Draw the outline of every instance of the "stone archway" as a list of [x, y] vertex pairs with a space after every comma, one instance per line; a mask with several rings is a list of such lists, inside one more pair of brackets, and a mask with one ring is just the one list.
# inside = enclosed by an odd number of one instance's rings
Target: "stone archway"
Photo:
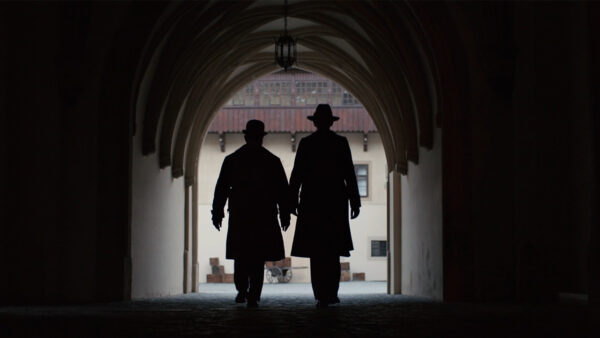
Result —
[[[223, 159], [244, 143], [240, 134], [246, 119], [255, 118], [263, 120], [269, 133], [265, 139], [264, 147], [279, 157], [289, 178], [291, 173], [298, 143], [313, 130], [313, 124], [302, 116], [314, 113], [315, 104], [307, 104], [313, 96], [303, 89], [314, 84], [320, 94], [313, 95], [316, 103], [330, 103], [335, 114], [342, 118], [332, 126], [335, 131], [348, 139], [354, 163], [365, 170], [365, 190], [361, 195], [362, 202], [361, 217], [351, 221], [354, 250], [351, 256], [341, 260], [349, 263], [354, 273], [363, 273], [366, 281], [387, 281], [387, 253], [372, 254], [372, 240], [388, 242], [387, 229], [387, 164], [380, 136], [366, 109], [338, 83], [322, 75], [295, 67], [291, 72], [278, 71], [255, 80], [247, 84], [231, 98], [225, 106], [219, 109], [206, 136], [202, 138], [201, 152], [198, 162], [198, 174], [193, 188], [196, 198], [190, 203], [198, 210], [193, 213], [199, 217], [191, 232], [198, 231], [191, 244], [191, 248], [198, 248], [198, 255], [193, 249], [192, 260], [199, 259], [193, 265], [193, 272], [201, 271], [190, 280], [200, 280], [201, 290], [205, 290], [201, 284], [209, 278], [204, 275], [212, 272], [208, 257], [221, 257], [221, 263], [229, 273], [233, 267], [231, 261], [224, 261], [225, 237], [222, 232], [216, 232], [210, 223], [210, 213], [214, 188]], [[307, 259], [293, 257], [294, 283], [302, 283], [310, 281], [308, 270], [302, 270], [310, 265]], [[294, 235], [296, 218], [292, 217], [290, 229], [283, 234], [285, 252], [289, 257]], [[263, 90], [272, 86], [287, 88], [278, 94], [277, 104], [270, 105]], [[306, 95], [306, 102], [300, 99], [297, 95]], [[227, 218], [223, 222], [226, 231]], [[218, 277], [210, 276], [212, 280]]]
[[[386, 129], [391, 166], [402, 180], [402, 242], [422, 245], [413, 252], [426, 259], [431, 237], [405, 233], [410, 212], [430, 209], [433, 192], [443, 205], [443, 298], [452, 301], [554, 300], [559, 292], [590, 293], [590, 299], [597, 299], [598, 269], [587, 261], [598, 250], [596, 173], [597, 125], [597, 67], [596, 21], [598, 6], [587, 3], [558, 4], [442, 2], [314, 2], [294, 0], [289, 9], [295, 35], [304, 34], [303, 58], [314, 68], [337, 77], [354, 93], [367, 96], [382, 129]], [[10, 200], [5, 205], [7, 219], [20, 219], [22, 226], [11, 228], [3, 243], [9, 260], [2, 264], [8, 278], [2, 303], [102, 301], [182, 293], [185, 191], [193, 185], [194, 141], [218, 100], [246, 70], [256, 70], [269, 59], [268, 35], [279, 32], [283, 8], [263, 0], [248, 2], [215, 1], [172, 3], [147, 2], [2, 4], [3, 82], [3, 135]], [[439, 173], [427, 170], [427, 155], [443, 148], [442, 183], [429, 184]], [[413, 270], [414, 284], [427, 273], [427, 259], [423, 268]], [[204, 99], [202, 84], [221, 89]], [[432, 222], [416, 217], [418, 230]], [[402, 275], [402, 282], [411, 280], [410, 272]], [[431, 297], [426, 289], [415, 293]]]
[[[201, 142], [215, 113], [234, 92], [253, 79], [276, 70], [271, 49], [273, 37], [279, 36], [284, 7], [258, 1], [238, 3], [219, 2], [194, 4], [180, 3], [170, 5], [149, 41], [139, 69], [136, 87], [145, 89], [136, 91], [139, 114], [143, 115], [142, 154], [157, 153], [160, 168], [171, 167], [172, 178], [185, 178], [185, 292], [195, 290], [198, 277], [194, 246], [197, 241], [194, 197], [197, 193], [196, 176]], [[395, 240], [389, 244], [394, 263], [390, 265], [391, 279], [390, 292], [400, 293], [402, 279], [400, 274], [401, 246], [400, 177], [408, 173], [409, 162], [418, 165], [420, 149], [427, 152], [433, 148], [435, 130], [440, 124], [439, 108], [441, 103], [440, 81], [432, 47], [412, 7], [403, 3], [318, 3], [299, 1], [289, 6], [289, 31], [298, 41], [298, 61], [301, 68], [324, 75], [341, 84], [363, 103], [375, 122], [383, 140], [391, 181], [390, 190], [396, 204], [389, 207], [390, 233]]]

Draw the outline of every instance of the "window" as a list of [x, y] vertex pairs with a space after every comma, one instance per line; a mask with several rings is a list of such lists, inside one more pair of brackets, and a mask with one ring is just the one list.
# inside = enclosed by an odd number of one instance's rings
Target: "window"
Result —
[[258, 95], [259, 102], [258, 106], [264, 106], [269, 105], [269, 89], [267, 84], [262, 82], [259, 82], [258, 87], [259, 91]]
[[254, 86], [251, 84], [235, 93], [227, 103], [227, 106], [254, 106]]
[[387, 255], [387, 241], [385, 240], [371, 240], [371, 257], [386, 257]]
[[345, 90], [343, 90], [343, 105], [359, 105], [358, 100], [355, 99], [350, 93]]
[[332, 82], [332, 104], [333, 106], [337, 106], [342, 105], [342, 88], [337, 84]]
[[317, 83], [315, 82], [306, 82], [305, 84], [306, 90], [305, 88], [305, 93], [306, 103], [309, 105], [315, 105], [317, 102]]
[[359, 195], [362, 197], [367, 197], [368, 195], [368, 165], [364, 164], [358, 164], [354, 166], [354, 167], [358, 185]]
[[305, 84], [304, 82], [296, 81], [295, 84], [296, 99], [295, 102], [296, 106], [302, 106], [306, 105], [306, 91]]
[[260, 82], [259, 85], [259, 90], [260, 106], [281, 105], [281, 83], [277, 82]]
[[281, 85], [280, 89], [281, 97], [281, 105], [284, 106], [291, 106], [291, 83], [289, 82], [282, 82]]
[[254, 106], [255, 96], [254, 87], [252, 83], [245, 88], [245, 100], [244, 104], [247, 106]]
[[280, 101], [281, 96], [280, 83], [278, 82], [271, 82], [270, 84], [269, 82], [270, 92], [270, 105], [280, 105], [281, 103], [281, 99]]
[[244, 100], [243, 91], [242, 89], [234, 94], [228, 103], [228, 105], [233, 106], [240, 106], [244, 104]]
[[319, 104], [324, 103], [328, 103], [329, 96], [328, 89], [328, 83], [326, 82], [318, 82], [317, 85], [317, 103]]

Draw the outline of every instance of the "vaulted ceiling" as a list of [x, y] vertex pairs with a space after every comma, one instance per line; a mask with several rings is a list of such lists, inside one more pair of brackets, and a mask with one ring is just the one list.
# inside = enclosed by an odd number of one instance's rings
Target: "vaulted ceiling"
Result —
[[[136, 112], [143, 115], [143, 154], [158, 152], [161, 167], [172, 166], [173, 177], [186, 176], [186, 182], [193, 182], [202, 141], [215, 113], [235, 92], [258, 77], [279, 70], [274, 61], [274, 43], [283, 30], [284, 1], [212, 1], [210, 2], [174, 3], [168, 6], [149, 40], [139, 68], [136, 86]], [[371, 115], [382, 137], [389, 167], [406, 174], [409, 160], [418, 164], [419, 146], [431, 148], [433, 144], [433, 130], [440, 101], [438, 72], [429, 41], [411, 4], [403, 2], [340, 2], [290, 1], [287, 11], [289, 32], [298, 42], [298, 68], [324, 75], [339, 83], [357, 97]]]

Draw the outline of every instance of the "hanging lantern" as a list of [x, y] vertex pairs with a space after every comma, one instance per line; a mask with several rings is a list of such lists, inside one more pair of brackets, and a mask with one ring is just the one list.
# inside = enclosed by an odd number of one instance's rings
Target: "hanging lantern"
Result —
[[291, 36], [287, 35], [283, 35], [277, 40], [275, 47], [275, 60], [278, 65], [283, 68], [287, 71], [296, 61], [296, 54], [297, 56], [296, 47], [296, 42]]
[[296, 46], [296, 41], [292, 37], [288, 35], [287, 30], [287, 0], [286, 0], [284, 6], [284, 32], [282, 36], [280, 36], [275, 45], [275, 59], [276, 63], [286, 71], [296, 62], [297, 55]]

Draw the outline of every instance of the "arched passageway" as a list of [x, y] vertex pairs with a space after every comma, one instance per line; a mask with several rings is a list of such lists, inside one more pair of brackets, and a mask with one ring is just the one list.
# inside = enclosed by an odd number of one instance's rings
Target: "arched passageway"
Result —
[[[435, 122], [440, 102], [437, 69], [431, 50], [417, 19], [404, 5], [383, 6], [378, 3], [314, 3], [301, 1], [289, 5], [289, 33], [298, 38], [298, 67], [321, 74], [338, 82], [359, 99], [370, 113], [379, 131], [385, 150], [391, 181], [389, 187], [391, 206], [389, 216], [390, 260], [390, 292], [399, 294], [402, 283], [401, 192], [400, 175], [407, 174], [410, 162], [418, 165], [420, 152], [432, 152], [436, 133], [438, 147], [422, 167], [434, 171], [421, 176], [415, 174], [416, 181], [407, 182], [404, 216], [415, 229], [406, 233], [407, 272], [415, 279], [406, 281], [405, 292], [423, 294], [437, 298], [442, 298], [441, 141]], [[144, 155], [157, 154], [161, 168], [170, 167], [173, 178], [185, 177], [185, 255], [184, 261], [185, 291], [194, 291], [199, 278], [197, 267], [197, 216], [195, 197], [199, 188], [196, 177], [200, 146], [215, 113], [231, 95], [251, 80], [276, 70], [273, 60], [273, 37], [279, 36], [284, 10], [282, 6], [264, 2], [173, 4], [171, 10], [166, 12], [150, 40], [140, 66], [137, 81], [136, 112], [143, 126], [139, 140]], [[434, 195], [412, 200], [410, 189], [421, 189], [423, 183]], [[153, 293], [142, 286], [136, 293], [136, 260], [134, 251], [133, 263], [134, 297]], [[132, 239], [134, 243], [148, 232], [134, 227]], [[398, 13], [400, 20], [391, 23], [386, 16], [388, 9]], [[422, 216], [412, 210], [428, 206], [431, 215]], [[359, 12], [383, 20], [376, 23], [366, 20]], [[148, 205], [142, 205], [145, 210], [153, 209]], [[439, 179], [429, 179], [430, 173]], [[392, 33], [401, 30], [402, 35]]]
[[[192, 243], [192, 248], [197, 245], [200, 291], [204, 283], [233, 283], [233, 260], [225, 260], [226, 235], [228, 228], [228, 216], [226, 212], [221, 231], [216, 231], [211, 223], [211, 211], [215, 187], [224, 158], [231, 154], [244, 144], [243, 131], [247, 120], [256, 119], [264, 121], [267, 133], [262, 146], [279, 158], [289, 179], [295, 162], [296, 151], [301, 140], [315, 130], [313, 123], [305, 117], [313, 113], [318, 103], [329, 103], [339, 120], [333, 124], [332, 129], [348, 140], [357, 178], [361, 203], [361, 217], [350, 221], [354, 249], [349, 257], [342, 257], [343, 267], [342, 281], [387, 281], [387, 164], [381, 138], [373, 121], [362, 104], [344, 88], [333, 80], [296, 68], [287, 71], [279, 71], [254, 80], [235, 93], [219, 111], [213, 120], [200, 150], [197, 178], [198, 192], [196, 201], [198, 214], [197, 243]], [[291, 257], [292, 242], [295, 235], [296, 217], [292, 217], [289, 229], [282, 233], [285, 253], [289, 260], [283, 262], [285, 275], [272, 279], [271, 272], [277, 273], [282, 270], [277, 267], [265, 270], [266, 282], [305, 283], [310, 282], [309, 258]]]
[[[390, 228], [401, 247], [391, 251], [392, 267], [401, 273], [390, 289], [454, 301], [555, 301], [560, 294], [577, 293], [598, 301], [600, 270], [594, 259], [599, 255], [598, 205], [598, 78], [598, 3], [345, 2], [318, 2], [298, 0], [289, 2], [290, 32], [299, 38], [299, 65], [336, 80], [359, 98], [373, 116], [385, 145], [390, 176]], [[56, 303], [102, 301], [176, 294], [192, 289], [193, 198], [198, 188], [194, 175], [200, 143], [213, 113], [234, 90], [258, 75], [273, 71], [270, 45], [282, 27], [283, 5], [275, 1], [195, 2], [1, 3], [0, 114], [3, 193], [9, 197], [1, 204], [3, 229], [0, 246], [3, 273], [0, 303]], [[412, 256], [415, 270], [404, 272], [404, 261]]]

